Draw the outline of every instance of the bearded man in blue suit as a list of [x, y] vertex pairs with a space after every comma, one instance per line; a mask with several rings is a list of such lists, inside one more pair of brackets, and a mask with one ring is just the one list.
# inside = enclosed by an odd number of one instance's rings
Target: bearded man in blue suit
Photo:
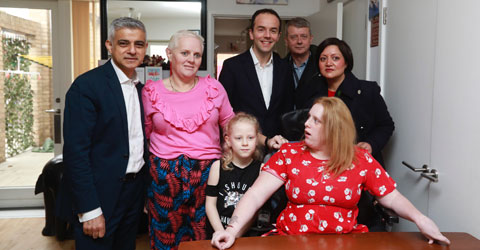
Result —
[[135, 69], [143, 60], [147, 47], [145, 26], [139, 20], [124, 17], [116, 19], [110, 24], [108, 40], [104, 43], [113, 58], [104, 64], [83, 74], [75, 80], [66, 94], [64, 118], [64, 141], [63, 156], [65, 168], [57, 204], [57, 215], [70, 220], [73, 225], [76, 249], [135, 249], [135, 238], [139, 220], [143, 206], [146, 170], [144, 164], [147, 151], [143, 122], [143, 110], [141, 98], [142, 85], [138, 80]]

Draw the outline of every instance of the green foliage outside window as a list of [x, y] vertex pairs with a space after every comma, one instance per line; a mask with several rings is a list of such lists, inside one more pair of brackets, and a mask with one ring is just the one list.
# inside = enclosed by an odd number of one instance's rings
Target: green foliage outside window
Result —
[[[5, 110], [5, 116], [6, 150], [7, 158], [23, 152], [28, 148], [34, 144], [33, 139], [33, 92], [30, 85], [29, 79], [27, 75], [15, 74], [10, 74], [6, 73], [5, 78], [4, 92]], [[17, 70], [18, 66], [17, 55], [27, 55], [31, 46], [27, 41], [7, 38], [3, 38], [2, 41], [4, 70]], [[23, 59], [19, 59], [20, 65], [19, 69], [22, 71], [29, 71], [30, 62]]]

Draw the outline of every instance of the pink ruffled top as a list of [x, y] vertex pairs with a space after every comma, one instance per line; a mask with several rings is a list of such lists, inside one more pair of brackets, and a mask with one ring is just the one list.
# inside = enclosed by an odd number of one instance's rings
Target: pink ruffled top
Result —
[[144, 87], [142, 92], [142, 96], [145, 116], [145, 129], [147, 138], [150, 140], [150, 152], [163, 159], [172, 159], [177, 157], [182, 154], [189, 156], [190, 158], [202, 160], [209, 159], [217, 159], [221, 157], [220, 136], [220, 126], [225, 126], [228, 121], [234, 116], [233, 110], [230, 104], [225, 90], [219, 82], [209, 76], [205, 77], [199, 77], [199, 81], [193, 89], [187, 92], [173, 92], [166, 89], [162, 80], [156, 81], [148, 81]]

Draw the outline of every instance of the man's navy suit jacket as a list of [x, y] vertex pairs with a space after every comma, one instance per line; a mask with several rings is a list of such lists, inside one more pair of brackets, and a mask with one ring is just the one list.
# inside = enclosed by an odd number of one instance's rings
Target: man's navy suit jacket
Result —
[[[80, 76], [75, 80], [66, 94], [64, 118], [64, 136], [63, 159], [65, 168], [59, 195], [57, 199], [57, 215], [68, 220], [78, 219], [77, 214], [87, 212], [101, 207], [104, 216], [107, 221], [111, 217], [121, 190], [129, 158], [129, 145], [126, 107], [120, 83], [110, 60], [103, 65], [87, 72]], [[141, 97], [142, 84], [137, 84], [137, 88], [141, 110], [141, 117], [143, 125], [143, 107]], [[147, 145], [145, 139], [144, 148], [145, 157], [148, 151]], [[142, 173], [146, 172], [143, 165]]]
[[227, 93], [231, 104], [235, 112], [243, 111], [255, 116], [259, 121], [263, 134], [269, 137], [280, 134], [282, 134], [281, 127], [281, 115], [292, 110], [293, 110], [294, 86], [293, 79], [288, 73], [290, 72], [288, 64], [277, 55], [279, 54], [273, 53], [273, 82], [272, 91], [269, 108], [267, 110], [253, 60], [249, 50], [246, 52], [226, 60], [223, 65], [219, 78]]

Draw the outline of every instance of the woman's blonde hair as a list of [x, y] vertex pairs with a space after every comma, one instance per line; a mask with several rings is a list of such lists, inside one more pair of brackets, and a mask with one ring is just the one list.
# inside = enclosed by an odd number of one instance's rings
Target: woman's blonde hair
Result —
[[330, 155], [330, 159], [327, 165], [328, 170], [336, 176], [337, 176], [345, 170], [351, 167], [352, 163], [355, 159], [355, 153], [356, 131], [352, 117], [348, 108], [341, 99], [334, 97], [322, 97], [315, 100], [314, 105], [317, 104], [322, 105], [323, 109], [323, 116], [322, 118], [324, 126], [324, 130], [326, 147]]
[[192, 31], [186, 30], [180, 30], [178, 31], [172, 35], [169, 41], [167, 48], [171, 50], [173, 50], [177, 48], [178, 47], [178, 43], [181, 38], [190, 37], [195, 38], [200, 42], [202, 49], [202, 53], [204, 49], [204, 38], [200, 35]]
[[[239, 122], [245, 122], [249, 123], [253, 125], [257, 136], [260, 132], [260, 126], [258, 120], [252, 115], [242, 112], [238, 112], [227, 124], [225, 127], [224, 136], [225, 139], [223, 144], [222, 165], [223, 170], [232, 170], [233, 168], [229, 166], [233, 159], [233, 153], [232, 148], [228, 146], [226, 137], [233, 133], [232, 132], [233, 126]], [[256, 148], [252, 158], [255, 160], [261, 161], [263, 157], [262, 149], [260, 148], [258, 143], [256, 141]]]

